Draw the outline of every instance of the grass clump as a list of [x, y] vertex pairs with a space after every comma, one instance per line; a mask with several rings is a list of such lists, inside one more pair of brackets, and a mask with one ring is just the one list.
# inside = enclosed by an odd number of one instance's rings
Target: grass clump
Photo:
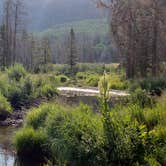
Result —
[[[152, 160], [161, 165], [165, 162], [165, 148], [166, 150], [165, 134], [166, 126], [165, 115], [166, 105], [157, 104], [154, 108], [142, 108], [138, 105], [117, 106], [109, 112], [103, 116], [92, 112], [88, 106], [82, 105], [76, 108], [72, 108], [67, 106], [60, 106], [56, 104], [47, 104], [35, 109], [27, 115], [25, 126], [21, 131], [26, 133], [27, 128], [28, 128], [38, 135], [42, 130], [47, 138], [41, 147], [47, 144], [49, 148], [49, 153], [51, 154], [47, 159], [55, 164], [78, 165], [82, 166], [87, 165], [117, 165], [117, 166], [124, 165], [146, 165], [152, 162]], [[17, 134], [15, 138], [15, 143], [18, 153], [19, 147], [18, 143], [21, 138], [27, 142], [33, 141], [30, 136], [25, 134], [26, 139], [22, 137], [22, 134]], [[42, 152], [43, 149], [37, 149]], [[31, 146], [31, 151], [34, 149]], [[19, 153], [21, 155], [25, 153]], [[102, 107], [103, 109], [107, 107]]]
[[48, 144], [48, 139], [45, 133], [41, 130], [38, 130], [37, 132], [32, 128], [30, 127], [26, 128], [28, 127], [21, 129], [15, 136], [14, 142], [17, 152], [18, 156], [22, 159], [25, 159], [30, 158], [36, 161], [44, 161], [45, 157], [48, 157], [49, 155], [49, 148], [47, 142]]
[[104, 152], [102, 148], [104, 141], [103, 136], [102, 123], [100, 119], [96, 116], [95, 116], [85, 108], [77, 108], [77, 110], [75, 110], [71, 113], [67, 112], [58, 112], [49, 116], [47, 120], [47, 126], [46, 128], [49, 136], [52, 140], [52, 150], [54, 155], [59, 159], [61, 163], [65, 163], [66, 161], [69, 165], [69, 160], [72, 165], [102, 165], [104, 160]]
[[26, 126], [30, 126], [34, 128], [35, 129], [37, 129], [44, 126], [45, 124], [46, 119], [49, 113], [54, 110], [55, 107], [52, 105], [46, 104], [48, 105], [43, 105], [38, 108], [39, 109], [34, 108], [31, 112], [29, 112], [26, 118]]
[[[38, 151], [42, 153], [41, 147], [47, 144], [51, 147], [50, 152], [54, 157], [48, 159], [57, 163], [70, 163], [73, 165], [84, 165], [88, 162], [88, 165], [101, 165], [104, 160], [105, 155], [102, 146], [103, 148], [104, 139], [103, 135], [102, 122], [99, 116], [93, 114], [88, 107], [84, 106], [78, 108], [74, 108], [68, 112], [68, 107], [64, 107], [56, 105], [52, 105], [46, 104], [34, 110], [28, 114], [26, 119], [26, 123], [24, 127], [21, 131], [16, 134], [15, 139], [15, 144], [19, 157], [27, 153], [22, 144], [28, 143], [27, 146], [32, 141], [35, 141], [31, 138], [36, 137], [32, 134], [36, 133], [36, 134], [40, 133], [40, 130], [44, 131], [47, 136], [48, 140], [44, 141], [42, 146], [37, 147]], [[34, 146], [29, 146], [28, 154], [34, 150]], [[39, 146], [34, 143], [32, 142], [32, 145]]]
[[12, 112], [12, 108], [10, 104], [4, 96], [0, 93], [0, 120], [5, 120], [10, 113]]
[[21, 78], [25, 78], [25, 77], [27, 74], [27, 72], [23, 66], [24, 65], [19, 64], [15, 64], [14, 66], [9, 68], [8, 70], [7, 68], [7, 72], [9, 76], [9, 77], [11, 80], [20, 81]]

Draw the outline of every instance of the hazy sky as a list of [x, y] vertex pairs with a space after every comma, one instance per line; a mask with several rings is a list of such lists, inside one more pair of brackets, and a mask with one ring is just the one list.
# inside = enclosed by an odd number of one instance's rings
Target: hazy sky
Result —
[[[100, 15], [98, 9], [96, 9], [95, 4], [93, 4], [92, 0], [24, 0], [28, 15], [29, 19], [28, 23], [32, 29], [43, 29], [48, 28], [56, 24], [85, 19], [94, 18], [98, 18]], [[0, 0], [0, 5], [2, 5], [3, 0]]]
[[49, 27], [56, 24], [73, 21], [78, 20], [93, 18], [95, 18], [99, 16], [100, 15], [98, 11], [98, 9], [96, 9], [95, 4], [92, 3], [92, 0], [25, 0], [30, 11], [30, 16], [32, 21], [33, 27], [37, 28], [38, 30], [39, 26], [41, 29]]

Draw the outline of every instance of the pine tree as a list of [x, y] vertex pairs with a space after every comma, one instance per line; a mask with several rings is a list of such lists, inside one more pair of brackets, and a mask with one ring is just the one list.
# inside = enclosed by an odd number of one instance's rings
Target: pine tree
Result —
[[30, 59], [29, 57], [30, 61], [29, 68], [32, 72], [34, 69], [35, 63], [36, 49], [36, 41], [33, 34], [32, 33], [30, 40]]
[[1, 25], [0, 30], [0, 67], [4, 68], [6, 66], [6, 62], [5, 47], [5, 26], [3, 25]]
[[51, 63], [52, 59], [51, 47], [50, 44], [49, 39], [45, 37], [44, 39], [43, 37], [42, 44], [42, 49], [43, 63], [45, 65], [49, 63]]
[[68, 60], [68, 64], [70, 67], [70, 74], [73, 75], [75, 74], [76, 67], [78, 59], [77, 49], [76, 44], [75, 33], [73, 29], [74, 28], [71, 28], [69, 41], [68, 45], [69, 44]]

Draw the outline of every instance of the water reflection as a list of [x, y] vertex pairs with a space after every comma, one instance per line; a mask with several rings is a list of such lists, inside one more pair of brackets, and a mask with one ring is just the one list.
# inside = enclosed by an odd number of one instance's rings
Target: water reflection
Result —
[[11, 145], [12, 137], [16, 129], [12, 127], [0, 127], [0, 166], [14, 166], [14, 159], [15, 161], [14, 153], [11, 151], [13, 151]]
[[43, 165], [41, 164], [36, 163], [33, 161], [30, 162], [27, 158], [27, 161], [21, 161], [15, 156], [14, 151], [12, 145], [12, 139], [14, 134], [17, 129], [12, 127], [0, 127], [0, 166], [39, 166]]
[[5, 149], [0, 148], [0, 166], [14, 166], [14, 163], [15, 159], [13, 154], [11, 153], [9, 153], [9, 151]]

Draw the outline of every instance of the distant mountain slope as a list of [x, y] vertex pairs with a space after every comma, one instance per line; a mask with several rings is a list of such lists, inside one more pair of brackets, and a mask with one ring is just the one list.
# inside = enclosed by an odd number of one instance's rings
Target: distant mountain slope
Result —
[[83, 33], [87, 34], [85, 35], [90, 35], [101, 34], [99, 35], [106, 34], [109, 30], [107, 22], [105, 19], [86, 19], [81, 21], [76, 21], [68, 23], [56, 25], [51, 28], [50, 28], [39, 33], [37, 34], [41, 36], [46, 36], [58, 38], [63, 36], [67, 34], [69, 34], [71, 27], [73, 28], [76, 34]]
[[[28, 14], [28, 20], [26, 21], [28, 25], [30, 30], [35, 31], [42, 31], [57, 24], [62, 24], [67, 22], [78, 21], [86, 19], [103, 18], [103, 13], [101, 10], [97, 9], [95, 5], [92, 0], [23, 0], [25, 3], [25, 7], [26, 11]], [[2, 5], [4, 0], [0, 0], [0, 16], [2, 16]]]
[[103, 15], [101, 11], [95, 7], [95, 4], [93, 4], [92, 0], [23, 0], [26, 1], [27, 7], [29, 11], [30, 23], [30, 27], [34, 30], [43, 30], [48, 28], [56, 24], [62, 24], [68, 22], [81, 20], [85, 19], [96, 18], [101, 18]]

